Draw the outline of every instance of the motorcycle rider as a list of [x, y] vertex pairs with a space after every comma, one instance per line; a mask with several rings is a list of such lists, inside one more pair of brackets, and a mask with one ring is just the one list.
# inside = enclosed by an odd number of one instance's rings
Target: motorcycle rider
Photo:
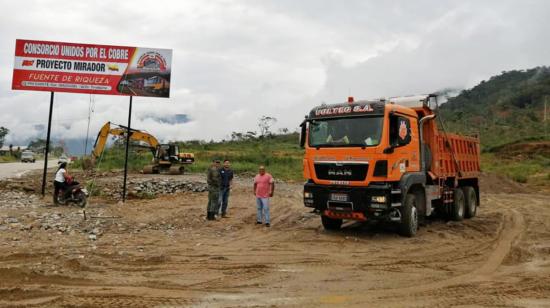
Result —
[[67, 164], [66, 162], [62, 162], [59, 166], [55, 174], [54, 187], [54, 191], [53, 200], [55, 205], [59, 204], [58, 203], [58, 195], [60, 190], [63, 191], [63, 198], [66, 198], [67, 195], [70, 190], [70, 184], [69, 186], [66, 179], [70, 176], [67, 170]]

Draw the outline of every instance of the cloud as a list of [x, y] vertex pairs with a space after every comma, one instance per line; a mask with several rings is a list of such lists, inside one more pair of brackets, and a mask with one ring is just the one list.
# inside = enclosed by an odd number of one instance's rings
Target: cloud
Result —
[[[15, 39], [20, 38], [164, 48], [173, 48], [172, 90], [170, 99], [134, 97], [132, 126], [152, 133], [163, 141], [198, 139], [225, 139], [234, 131], [257, 130], [258, 119], [264, 114], [278, 118], [276, 128], [296, 128], [310, 108], [322, 102], [341, 102], [350, 94], [359, 98], [370, 98], [432, 92], [447, 88], [469, 87], [503, 70], [519, 69], [548, 64], [549, 43], [543, 39], [550, 28], [550, 4], [546, 1], [471, 1], [449, 2], [424, 0], [418, 1], [290, 1], [165, 1], [150, 5], [151, 1], [97, 1], [93, 3], [73, 1], [21, 1], [5, 3], [0, 24], [0, 76], [0, 125], [10, 128], [9, 141], [15, 143], [31, 138], [44, 137], [49, 105], [49, 92], [10, 91]], [[88, 129], [88, 111], [91, 98], [94, 106], [90, 122], [90, 135], [94, 136], [106, 121], [127, 124], [128, 98], [56, 93], [52, 132], [55, 138], [84, 138]], [[184, 114], [191, 120], [185, 123], [172, 123], [158, 120]]]
[[499, 2], [497, 7], [495, 2], [472, 3], [467, 2], [451, 7], [442, 16], [420, 20], [413, 20], [422, 27], [411, 26], [414, 31], [401, 34], [410, 37], [412, 43], [400, 42], [393, 48], [367, 60], [350, 66], [335, 60], [327, 61], [326, 68], [327, 81], [316, 97], [331, 100], [341, 100], [342, 94], [350, 91], [353, 95], [372, 98], [386, 96], [405, 95], [434, 92], [444, 88], [465, 88], [474, 86], [482, 80], [499, 73], [503, 70], [520, 69], [549, 64], [545, 54], [550, 48], [550, 43], [542, 39], [550, 25], [547, 3], [531, 1], [528, 5], [519, 5], [515, 2]]

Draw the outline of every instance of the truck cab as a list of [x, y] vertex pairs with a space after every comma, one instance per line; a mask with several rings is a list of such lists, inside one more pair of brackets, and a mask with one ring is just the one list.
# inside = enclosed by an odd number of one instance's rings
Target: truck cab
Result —
[[355, 102], [353, 98], [349, 98], [347, 103], [320, 106], [313, 108], [302, 124], [301, 144], [305, 149], [303, 164], [304, 176], [306, 180], [304, 187], [304, 204], [320, 214], [325, 229], [339, 229], [344, 219], [364, 221], [371, 220], [391, 221], [400, 224], [402, 235], [412, 236], [416, 233], [419, 219], [432, 213], [434, 205], [448, 191], [458, 187], [453, 180], [460, 178], [455, 171], [442, 177], [435, 173], [437, 168], [431, 168], [434, 158], [432, 153], [438, 134], [437, 127], [433, 120], [435, 116], [430, 107], [434, 96], [420, 96]]

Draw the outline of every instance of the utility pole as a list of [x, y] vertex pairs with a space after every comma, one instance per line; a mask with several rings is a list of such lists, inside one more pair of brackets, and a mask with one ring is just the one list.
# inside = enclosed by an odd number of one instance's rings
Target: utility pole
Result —
[[544, 110], [543, 123], [545, 132], [545, 136], [546, 140], [548, 138], [547, 125], [547, 100], [548, 96], [545, 96], [544, 105]]
[[91, 118], [91, 113], [93, 112], [92, 101], [92, 94], [90, 94], [89, 108], [88, 111], [88, 120], [87, 131], [86, 135], [84, 151], [83, 156], [86, 156], [87, 154], [87, 150], [89, 135], [90, 126]]

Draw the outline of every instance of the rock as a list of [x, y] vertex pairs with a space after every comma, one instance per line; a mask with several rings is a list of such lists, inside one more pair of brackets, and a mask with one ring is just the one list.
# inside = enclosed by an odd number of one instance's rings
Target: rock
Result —
[[19, 223], [18, 219], [17, 219], [13, 217], [9, 217], [5, 220], [6, 222], [6, 223], [10, 224]]
[[22, 231], [27, 231], [32, 229], [33, 227], [33, 225], [29, 225], [31, 224], [27, 225], [22, 225], [20, 229]]
[[90, 233], [90, 234], [99, 235], [101, 234], [101, 232], [99, 228], [95, 228], [91, 230]]
[[88, 239], [93, 241], [97, 240], [97, 236], [94, 234], [90, 234], [88, 237]]

